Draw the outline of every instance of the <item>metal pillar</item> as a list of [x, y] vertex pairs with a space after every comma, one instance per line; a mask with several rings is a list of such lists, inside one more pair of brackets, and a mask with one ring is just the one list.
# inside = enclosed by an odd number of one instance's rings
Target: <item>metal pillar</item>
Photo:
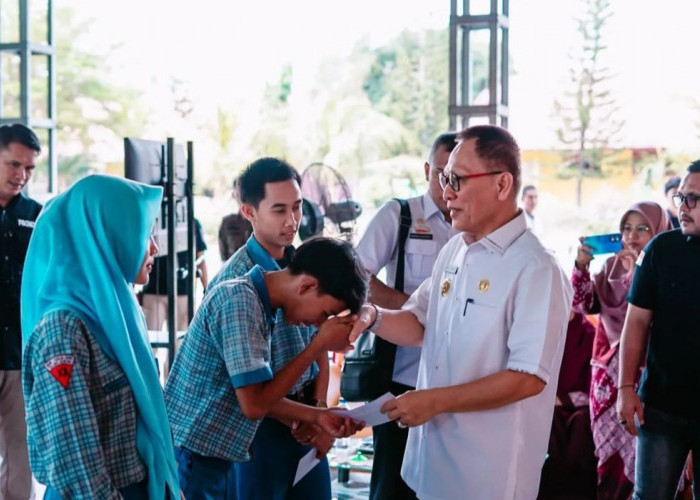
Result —
[[[490, 8], [488, 13], [473, 13], [469, 0], [451, 0], [449, 57], [450, 61], [449, 106], [450, 128], [454, 130], [485, 122], [508, 127], [508, 109], [509, 5], [509, 0], [490, 0]], [[482, 88], [475, 73], [478, 51], [487, 56], [486, 75], [486, 85]], [[486, 47], [478, 46], [475, 42], [481, 33], [489, 35], [483, 37]]]
[[[48, 189], [51, 194], [57, 190], [57, 159], [55, 151], [56, 104], [54, 46], [53, 17], [53, 0], [46, 0], [46, 40], [32, 40], [31, 33], [32, 20], [30, 14], [30, 0], [17, 0], [18, 10], [16, 21], [18, 25], [18, 40], [7, 40], [6, 34], [0, 33], [0, 73], [12, 83], [14, 75], [5, 75], [7, 69], [2, 67], [4, 55], [9, 54], [19, 57], [19, 116], [6, 114], [6, 91], [0, 79], [0, 125], [20, 123], [36, 131], [47, 130], [48, 144], [41, 145], [48, 150]], [[46, 100], [47, 104], [46, 109], [38, 110], [32, 108], [32, 88], [32, 84], [43, 79], [47, 82], [39, 86], [47, 92]], [[32, 60], [39, 57], [46, 57], [46, 74], [32, 74]], [[0, 7], [15, 5], [8, 0], [0, 0]], [[11, 8], [6, 9], [0, 8], [0, 12], [11, 13]]]

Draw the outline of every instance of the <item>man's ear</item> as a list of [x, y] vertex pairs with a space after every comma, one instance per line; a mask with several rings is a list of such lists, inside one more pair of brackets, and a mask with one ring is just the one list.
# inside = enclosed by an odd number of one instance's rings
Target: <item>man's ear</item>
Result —
[[298, 282], [296, 287], [298, 295], [302, 296], [309, 292], [318, 292], [318, 280], [312, 276], [306, 274], [302, 274], [298, 276]]
[[256, 210], [252, 205], [247, 203], [243, 203], [240, 208], [240, 212], [243, 217], [252, 223], [255, 221], [256, 215]]
[[425, 177], [426, 181], [429, 181], [429, 176], [430, 166], [429, 162], [425, 162], [424, 167]]
[[499, 175], [497, 182], [498, 194], [498, 200], [505, 200], [513, 197], [514, 180], [513, 175], [509, 172], [504, 172]]

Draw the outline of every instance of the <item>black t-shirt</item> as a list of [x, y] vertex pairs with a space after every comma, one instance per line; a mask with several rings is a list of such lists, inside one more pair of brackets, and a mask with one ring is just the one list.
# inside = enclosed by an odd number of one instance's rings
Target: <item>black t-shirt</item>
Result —
[[653, 312], [646, 368], [642, 378], [640, 394], [645, 404], [669, 413], [690, 417], [700, 417], [700, 301], [698, 294], [700, 283], [700, 238], [684, 236], [678, 228], [658, 235], [645, 247], [643, 257], [636, 270], [628, 297], [628, 303]]
[[[167, 295], [167, 256], [155, 257], [154, 265], [149, 277], [149, 282], [143, 289], [143, 294]], [[187, 257], [187, 252], [179, 252], [177, 255], [178, 266], [177, 281], [177, 295], [187, 295], [187, 291], [189, 272], [185, 278], [180, 270], [184, 270], [188, 268]], [[195, 219], [195, 246], [196, 252], [204, 252], [207, 248], [204, 239], [203, 231], [198, 220]]]

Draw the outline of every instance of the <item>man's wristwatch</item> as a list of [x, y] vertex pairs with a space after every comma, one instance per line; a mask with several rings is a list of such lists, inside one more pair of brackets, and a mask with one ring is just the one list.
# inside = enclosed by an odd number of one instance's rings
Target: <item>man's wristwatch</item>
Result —
[[375, 304], [371, 303], [370, 305], [374, 308], [375, 312], [375, 318], [373, 322], [369, 325], [368, 330], [373, 330], [378, 329], [381, 324], [383, 316], [381, 311], [379, 310]]

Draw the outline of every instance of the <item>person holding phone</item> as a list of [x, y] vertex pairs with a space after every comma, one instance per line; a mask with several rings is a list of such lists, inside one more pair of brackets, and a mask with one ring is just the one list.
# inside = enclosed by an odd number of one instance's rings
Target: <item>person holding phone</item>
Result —
[[622, 249], [607, 259], [600, 272], [591, 278], [588, 268], [593, 256], [594, 249], [584, 243], [585, 238], [581, 236], [571, 282], [574, 289], [573, 309], [586, 314], [600, 314], [600, 320], [596, 328], [593, 350], [590, 396], [591, 424], [598, 462], [598, 498], [614, 499], [630, 497], [633, 487], [635, 451], [634, 438], [618, 425], [615, 404], [618, 390], [619, 354], [618, 349], [623, 325], [627, 309], [627, 297], [635, 267], [635, 263], [646, 245], [655, 235], [671, 228], [666, 211], [657, 203], [646, 201], [633, 204], [620, 218], [620, 231], [622, 235]]

